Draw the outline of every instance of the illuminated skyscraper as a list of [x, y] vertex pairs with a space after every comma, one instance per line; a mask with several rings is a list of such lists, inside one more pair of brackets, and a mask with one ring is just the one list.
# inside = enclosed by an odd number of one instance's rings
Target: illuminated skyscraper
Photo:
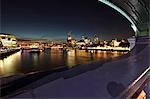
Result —
[[100, 43], [99, 42], [99, 39], [97, 35], [95, 33], [93, 43], [96, 44]]
[[70, 43], [71, 43], [72, 39], [71, 32], [69, 32], [67, 38], [67, 42]]
[[85, 40], [85, 36], [83, 34], [81, 37], [81, 40], [85, 41], [83, 40]]

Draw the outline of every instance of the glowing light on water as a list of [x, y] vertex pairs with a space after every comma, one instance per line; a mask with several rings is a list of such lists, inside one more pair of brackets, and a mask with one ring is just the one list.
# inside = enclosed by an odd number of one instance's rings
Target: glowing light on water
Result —
[[5, 58], [2, 60], [0, 60], [0, 73], [2, 73], [3, 74], [6, 70], [7, 73], [11, 73], [15, 72], [15, 68], [13, 67], [18, 63], [16, 63], [19, 58], [20, 60], [21, 52], [20, 50], [19, 52], [18, 52], [14, 54], [9, 56], [10, 57]]

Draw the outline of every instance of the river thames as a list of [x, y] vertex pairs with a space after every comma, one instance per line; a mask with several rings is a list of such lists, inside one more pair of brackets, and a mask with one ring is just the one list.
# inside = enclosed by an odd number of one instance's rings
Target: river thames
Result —
[[6, 76], [22, 74], [25, 74], [35, 72], [45, 71], [49, 70], [49, 71], [64, 67], [67, 68], [71, 68], [80, 64], [85, 64], [91, 62], [100, 60], [102, 61], [105, 59], [109, 59], [111, 58], [112, 60], [119, 56], [121, 56], [128, 53], [129, 52], [120, 52], [102, 51], [98, 51], [97, 53], [93, 53], [87, 52], [84, 50], [71, 50], [67, 52], [62, 50], [55, 50], [47, 49], [40, 53], [30, 53], [29, 50], [26, 50], [20, 51], [14, 54], [9, 56], [6, 58], [0, 60], [0, 75], [1, 77]]

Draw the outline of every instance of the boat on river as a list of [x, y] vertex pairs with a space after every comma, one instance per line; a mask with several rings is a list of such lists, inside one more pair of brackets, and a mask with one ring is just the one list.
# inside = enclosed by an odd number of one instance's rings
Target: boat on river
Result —
[[30, 51], [28, 52], [33, 53], [39, 53], [43, 51], [44, 50], [40, 49], [38, 44], [35, 44], [30, 46]]

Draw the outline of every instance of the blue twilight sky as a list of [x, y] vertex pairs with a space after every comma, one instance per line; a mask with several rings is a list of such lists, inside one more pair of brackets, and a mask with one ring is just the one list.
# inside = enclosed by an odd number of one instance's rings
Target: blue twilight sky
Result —
[[130, 36], [134, 34], [133, 30], [131, 29], [130, 24], [126, 19], [117, 12], [109, 7], [101, 3], [96, 0], [1, 0], [1, 32], [11, 33], [15, 35], [20, 38], [38, 38], [53, 40], [61, 40], [66, 39], [66, 37], [68, 32], [72, 31], [72, 36], [77, 39], [78, 39], [83, 35], [87, 35], [85, 36], [90, 37], [92, 36], [96, 33], [99, 37], [101, 39], [109, 39], [118, 37], [121, 38], [125, 38]]

